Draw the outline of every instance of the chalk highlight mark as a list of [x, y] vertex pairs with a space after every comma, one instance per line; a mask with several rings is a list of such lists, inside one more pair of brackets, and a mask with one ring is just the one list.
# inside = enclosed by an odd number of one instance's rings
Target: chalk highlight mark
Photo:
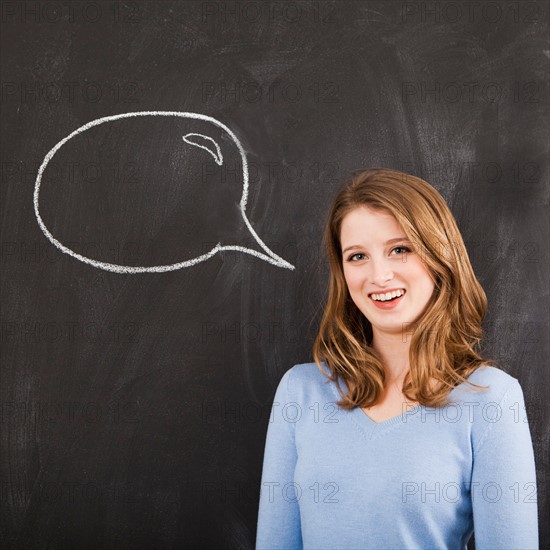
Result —
[[[215, 140], [208, 136], [202, 134], [194, 133], [189, 133], [182, 137], [183, 141], [187, 143], [203, 149], [210, 153], [213, 157], [216, 163], [220, 166], [223, 164], [223, 157], [219, 146]], [[190, 136], [196, 136], [201, 137], [212, 142], [216, 148], [216, 152], [215, 152], [207, 146], [201, 145], [195, 141], [189, 139]]]

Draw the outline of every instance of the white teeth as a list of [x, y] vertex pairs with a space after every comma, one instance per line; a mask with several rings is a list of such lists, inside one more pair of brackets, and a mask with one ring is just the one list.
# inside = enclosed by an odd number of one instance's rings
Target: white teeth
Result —
[[399, 290], [397, 290], [390, 293], [380, 294], [371, 294], [371, 298], [378, 301], [386, 301], [396, 297], [402, 295], [406, 292], [402, 289]]

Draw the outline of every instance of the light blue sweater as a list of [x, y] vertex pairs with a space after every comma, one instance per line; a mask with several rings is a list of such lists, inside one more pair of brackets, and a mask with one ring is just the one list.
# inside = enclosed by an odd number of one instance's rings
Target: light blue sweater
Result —
[[322, 375], [315, 363], [294, 365], [280, 380], [272, 406], [265, 447], [257, 531], [256, 548], [296, 549], [465, 549], [474, 529], [477, 549], [538, 549], [536, 475], [533, 449], [521, 386], [517, 380], [498, 368], [485, 366], [470, 374], [469, 381], [492, 386], [481, 394], [463, 391], [463, 383], [449, 393], [450, 404], [440, 409], [418, 405], [387, 421], [375, 423], [359, 407], [347, 412], [335, 404], [340, 398], [335, 385]]

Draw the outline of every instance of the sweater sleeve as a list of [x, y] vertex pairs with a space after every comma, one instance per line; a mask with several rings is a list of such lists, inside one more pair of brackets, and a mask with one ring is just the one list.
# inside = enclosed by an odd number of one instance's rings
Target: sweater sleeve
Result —
[[292, 402], [289, 396], [290, 369], [282, 378], [278, 385], [271, 410], [264, 452], [256, 542], [256, 550], [273, 549], [302, 549], [302, 541], [299, 505], [295, 490], [294, 475], [297, 459], [297, 453], [295, 443], [295, 424], [291, 421], [294, 417], [294, 411], [284, 405]]
[[538, 531], [536, 474], [533, 447], [525, 409], [523, 392], [518, 381], [513, 379], [499, 404], [493, 402], [484, 405], [483, 418], [487, 422], [480, 440], [474, 448], [474, 453], [471, 490], [476, 550], [497, 549], [538, 549]]

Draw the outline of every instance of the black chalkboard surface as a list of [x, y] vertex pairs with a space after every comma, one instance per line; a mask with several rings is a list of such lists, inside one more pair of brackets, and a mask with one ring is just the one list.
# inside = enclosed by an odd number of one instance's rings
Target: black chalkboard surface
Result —
[[[486, 325], [486, 355], [497, 358], [524, 389], [537, 463], [539, 518], [549, 517], [550, 504], [545, 482], [549, 472], [548, 265], [548, 3], [540, 1], [459, 2], [345, 1], [26, 1], [1, 3], [2, 213], [2, 377], [1, 382], [2, 532], [3, 548], [254, 548], [264, 443], [274, 391], [282, 375], [294, 364], [312, 361], [311, 348], [326, 295], [327, 267], [321, 244], [322, 228], [332, 196], [353, 170], [376, 166], [395, 168], [422, 177], [439, 190], [453, 211], [490, 304]], [[550, 545], [549, 524], [540, 520], [540, 548]]]

